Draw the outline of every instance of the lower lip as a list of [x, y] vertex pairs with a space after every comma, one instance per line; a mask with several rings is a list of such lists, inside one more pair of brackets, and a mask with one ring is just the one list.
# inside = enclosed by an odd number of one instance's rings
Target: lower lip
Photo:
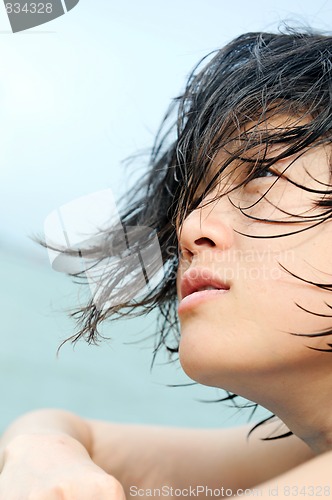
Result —
[[219, 290], [206, 290], [195, 292], [185, 297], [180, 301], [178, 309], [179, 314], [189, 311], [196, 306], [206, 301], [219, 298], [230, 290], [226, 289], [221, 289]]

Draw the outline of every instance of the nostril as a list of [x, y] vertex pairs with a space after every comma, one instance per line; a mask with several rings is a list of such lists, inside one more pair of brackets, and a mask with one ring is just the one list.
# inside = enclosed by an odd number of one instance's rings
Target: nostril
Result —
[[201, 246], [202, 245], [206, 245], [210, 247], [215, 247], [216, 245], [211, 239], [204, 237], [203, 237], [196, 240], [195, 241], [195, 245]]

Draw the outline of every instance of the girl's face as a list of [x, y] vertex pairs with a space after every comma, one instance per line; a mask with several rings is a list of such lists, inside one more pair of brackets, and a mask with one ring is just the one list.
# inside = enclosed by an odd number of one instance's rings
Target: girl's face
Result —
[[[204, 384], [220, 387], [239, 394], [248, 381], [248, 390], [242, 394], [251, 399], [252, 380], [263, 381], [262, 377], [278, 374], [301, 376], [305, 370], [330, 370], [331, 354], [307, 348], [326, 349], [331, 337], [305, 337], [290, 334], [312, 334], [330, 328], [332, 312], [330, 292], [311, 283], [330, 284], [332, 267], [331, 256], [332, 226], [329, 221], [318, 224], [325, 208], [317, 208], [314, 202], [323, 197], [311, 190], [325, 191], [330, 186], [330, 165], [328, 148], [321, 146], [309, 150], [297, 158], [289, 158], [273, 165], [269, 171], [230, 193], [219, 197], [215, 196], [232, 186], [234, 172], [222, 178], [217, 189], [206, 197], [200, 207], [189, 214], [178, 233], [181, 255], [177, 281], [181, 329], [180, 360], [185, 371], [193, 379]], [[284, 173], [285, 177], [278, 177], [273, 172]], [[279, 237], [275, 236], [295, 232], [296, 234]]]

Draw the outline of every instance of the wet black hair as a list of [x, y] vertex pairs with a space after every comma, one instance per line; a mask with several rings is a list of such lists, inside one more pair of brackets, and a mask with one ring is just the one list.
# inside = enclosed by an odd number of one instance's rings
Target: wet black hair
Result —
[[[92, 269], [105, 262], [94, 295], [85, 306], [73, 313], [79, 328], [70, 340], [76, 341], [83, 336], [88, 342], [97, 342], [99, 326], [106, 320], [143, 315], [157, 308], [159, 312], [158, 333], [155, 350], [165, 346], [170, 353], [177, 352], [179, 337], [177, 310], [176, 279], [179, 258], [177, 234], [185, 217], [201, 203], [204, 198], [218, 183], [222, 175], [230, 168], [234, 171], [240, 167], [247, 173], [232, 189], [236, 189], [263, 173], [280, 159], [301, 155], [310, 148], [331, 143], [332, 115], [332, 37], [309, 30], [289, 30], [277, 33], [247, 33], [238, 37], [223, 48], [208, 55], [198, 64], [190, 75], [183, 94], [173, 101], [163, 121], [153, 146], [146, 170], [140, 181], [122, 200], [121, 225], [110, 225], [109, 229], [101, 231], [95, 245], [63, 252], [84, 255]], [[123, 291], [120, 285], [125, 276], [130, 277], [129, 288], [138, 291], [141, 275], [131, 254], [141, 248], [150, 249], [149, 268], [143, 273], [147, 280], [163, 268], [163, 277], [137, 298]], [[316, 205], [321, 208], [319, 215], [307, 216], [308, 228], [324, 222], [331, 217], [332, 194], [331, 185], [324, 185], [321, 189], [311, 190], [316, 197]], [[272, 128], [266, 125], [272, 117], [291, 116], [292, 120], [283, 126]], [[121, 256], [120, 264], [109, 266], [109, 261], [116, 255]], [[269, 154], [270, 146], [282, 146], [273, 157]], [[291, 232], [275, 235], [281, 237], [302, 230], [293, 225]], [[156, 236], [162, 257], [153, 251]], [[220, 152], [227, 153], [222, 161], [215, 162]], [[328, 284], [312, 283], [326, 289], [332, 289]], [[126, 233], [125, 249], [119, 235]], [[238, 206], [244, 215], [254, 217]], [[74, 276], [84, 278], [84, 271]], [[289, 223], [299, 222], [297, 217]]]
[[[63, 249], [64, 254], [84, 256], [90, 271], [97, 268], [97, 286], [88, 303], [72, 313], [77, 322], [77, 332], [70, 338], [74, 342], [83, 337], [91, 344], [100, 340], [99, 326], [107, 320], [144, 315], [158, 308], [158, 320], [155, 353], [163, 346], [172, 354], [178, 352], [179, 330], [177, 311], [176, 277], [179, 263], [178, 234], [186, 216], [204, 202], [206, 195], [214, 190], [227, 172], [241, 172], [229, 191], [220, 192], [215, 196], [224, 196], [262, 175], [277, 162], [286, 158], [297, 158], [310, 149], [332, 143], [332, 36], [309, 30], [288, 29], [278, 33], [255, 32], [241, 35], [222, 48], [202, 59], [190, 75], [183, 93], [173, 101], [161, 125], [141, 179], [121, 200], [121, 224], [110, 224], [108, 229], [100, 231], [93, 244], [85, 248]], [[317, 189], [297, 185], [294, 180], [288, 179], [294, 184], [310, 192], [319, 211], [312, 215], [287, 214], [290, 231], [273, 235], [245, 236], [266, 238], [285, 237], [321, 224], [330, 219], [332, 212], [332, 184], [323, 184]], [[243, 215], [260, 222], [274, 222], [277, 226], [280, 221], [256, 218], [248, 208], [237, 205]], [[149, 286], [139, 295], [127, 292], [141, 290], [142, 262], [144, 277]], [[307, 282], [325, 290], [332, 290], [332, 284]], [[304, 336], [332, 335], [332, 328], [323, 332], [314, 332]], [[271, 120], [288, 116], [279, 126], [270, 126]], [[71, 273], [77, 278], [85, 279], [86, 266], [83, 271]], [[149, 278], [158, 275], [162, 267], [163, 276], [155, 282]], [[332, 351], [332, 344], [328, 343], [325, 351]], [[265, 192], [255, 203], [267, 196]], [[116, 256], [116, 266], [110, 264]], [[125, 278], [126, 286], [121, 285]]]

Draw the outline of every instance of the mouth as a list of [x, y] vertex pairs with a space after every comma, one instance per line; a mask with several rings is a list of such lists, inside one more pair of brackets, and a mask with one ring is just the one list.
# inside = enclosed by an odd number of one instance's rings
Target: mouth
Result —
[[181, 280], [180, 291], [181, 294], [180, 299], [181, 301], [185, 298], [198, 292], [205, 292], [226, 291], [230, 289], [230, 286], [224, 282], [207, 269], [200, 268], [194, 268], [189, 270], [184, 273]]

